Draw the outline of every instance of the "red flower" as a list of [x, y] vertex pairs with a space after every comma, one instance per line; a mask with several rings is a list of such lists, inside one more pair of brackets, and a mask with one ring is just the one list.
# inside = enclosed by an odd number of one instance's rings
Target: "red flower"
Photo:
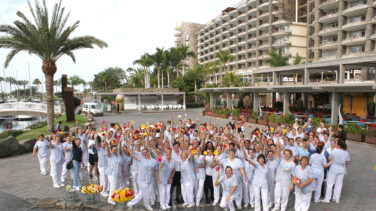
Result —
[[210, 116], [211, 116], [211, 112], [206, 113]]
[[157, 156], [157, 160], [160, 164], [162, 161], [162, 157], [161, 156]]
[[172, 128], [173, 131], [176, 131], [176, 128]]
[[216, 166], [216, 170], [218, 173], [221, 167], [219, 165], [217, 168]]
[[103, 124], [107, 121], [103, 120], [102, 123]]
[[139, 132], [139, 130], [135, 130], [134, 133], [134, 134], [138, 134]]
[[244, 119], [243, 121], [242, 119], [242, 125], [246, 124], [245, 123]]
[[224, 148], [227, 148], [229, 146], [226, 144], [224, 144]]

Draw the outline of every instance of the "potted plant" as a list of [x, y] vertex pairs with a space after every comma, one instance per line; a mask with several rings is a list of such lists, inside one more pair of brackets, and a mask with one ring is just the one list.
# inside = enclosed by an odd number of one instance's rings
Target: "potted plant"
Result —
[[248, 118], [248, 122], [255, 124], [257, 124], [257, 112], [253, 112], [255, 111], [251, 112]]
[[263, 125], [268, 125], [268, 117], [265, 115], [261, 115], [263, 116], [259, 117], [258, 122], [258, 124]]
[[355, 123], [348, 123], [348, 124], [344, 129], [347, 134], [347, 139], [355, 141], [360, 141], [358, 142], [364, 141], [365, 136], [365, 132], [364, 129]]
[[223, 108], [218, 112], [220, 113], [219, 117], [223, 118], [227, 118], [229, 116], [230, 112], [231, 111], [227, 108]]
[[366, 131], [365, 140], [365, 142], [368, 143], [372, 144], [376, 144], [376, 129], [370, 128]]
[[277, 119], [275, 114], [274, 113], [270, 113], [268, 116], [268, 121], [270, 126], [273, 127], [277, 127], [278, 125]]
[[233, 109], [232, 112], [232, 119], [235, 120], [239, 120], [240, 109]]
[[367, 104], [368, 116], [375, 116], [375, 102], [371, 101], [370, 100]]
[[213, 107], [211, 109], [211, 114], [214, 116], [218, 117], [219, 115], [219, 108]]

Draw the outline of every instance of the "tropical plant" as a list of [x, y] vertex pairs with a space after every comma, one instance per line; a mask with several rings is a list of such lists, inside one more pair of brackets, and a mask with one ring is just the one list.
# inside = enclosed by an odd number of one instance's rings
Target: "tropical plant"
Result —
[[26, 90], [25, 92], [26, 89], [26, 86], [29, 82], [26, 80], [20, 80], [16, 83], [19, 83], [17, 84], [23, 86], [23, 96], [27, 95], [26, 94]]
[[232, 116], [235, 117], [239, 117], [240, 111], [240, 109], [233, 109], [232, 112]]
[[221, 49], [219, 52], [215, 54], [215, 57], [219, 59], [219, 61], [222, 65], [222, 71], [225, 72], [226, 72], [226, 64], [231, 60], [235, 58], [232, 54], [231, 56], [230, 53], [228, 50], [222, 51]]
[[149, 67], [153, 65], [153, 61], [151, 56], [147, 53], [144, 53], [140, 58], [140, 59], [134, 61], [133, 64], [137, 64], [143, 67], [144, 82], [145, 88], [150, 88], [150, 72]]
[[130, 76], [128, 78], [126, 83], [126, 87], [133, 88], [140, 88], [144, 87], [144, 81], [145, 83], [143, 76], [144, 78], [144, 69], [140, 68], [128, 68], [127, 71], [128, 72]]
[[8, 84], [9, 82], [9, 90], [10, 88], [9, 92], [11, 93], [12, 91], [12, 85], [16, 84], [17, 80], [16, 82], [16, 79], [10, 76], [8, 77], [6, 77], [5, 80]]
[[182, 66], [182, 74], [184, 77], [185, 73], [186, 61], [189, 57], [195, 57], [195, 56], [194, 52], [190, 51], [189, 50], [189, 46], [184, 45], [177, 47], [177, 50], [181, 58]]
[[352, 123], [348, 123], [346, 127], [344, 129], [345, 132], [349, 134], [364, 135], [366, 132], [366, 130], [355, 123], [353, 121]]
[[99, 73], [94, 75], [93, 86], [94, 90], [102, 90], [106, 91], [108, 89], [115, 89], [121, 86], [122, 86], [123, 82], [125, 82], [127, 78], [125, 71], [122, 68], [118, 67], [109, 67], [111, 68], [107, 68], [103, 71], [99, 72]]
[[283, 56], [282, 53], [282, 49], [279, 49], [277, 53], [275, 52], [271, 52], [270, 54], [270, 58], [265, 61], [270, 64], [272, 67], [276, 67], [285, 66], [288, 64], [288, 58]]
[[257, 119], [258, 115], [258, 113], [254, 111], [250, 113], [249, 118], [253, 119]]
[[[202, 65], [197, 64], [193, 67], [194, 68], [190, 70], [182, 77], [186, 80], [193, 81], [194, 83], [194, 92], [197, 92], [198, 90], [198, 81], [202, 81], [203, 78], [205, 74], [204, 70]], [[195, 102], [197, 102], [197, 94], [195, 97]]]
[[293, 63], [295, 65], [297, 65], [301, 63], [302, 59], [302, 57], [297, 53], [296, 52], [296, 57]]
[[74, 75], [68, 78], [68, 82], [71, 86], [72, 85], [73, 90], [74, 90], [74, 86], [80, 85], [81, 84], [86, 82], [80, 77], [76, 75]]
[[226, 73], [224, 77], [222, 79], [222, 84], [226, 87], [235, 87], [240, 85], [241, 81], [240, 82], [240, 77], [236, 75], [233, 73]]
[[73, 51], [85, 48], [93, 48], [95, 45], [101, 48], [108, 47], [106, 43], [92, 36], [84, 36], [72, 38], [72, 33], [79, 27], [79, 20], [70, 26], [65, 26], [68, 20], [69, 14], [65, 14], [65, 8], [61, 6], [61, 1], [55, 4], [50, 17], [46, 4], [46, 0], [43, 0], [43, 6], [37, 0], [34, 7], [28, 2], [30, 11], [32, 15], [33, 19], [28, 19], [20, 10], [17, 14], [21, 20], [14, 21], [14, 26], [10, 25], [0, 25], [0, 32], [4, 32], [8, 35], [0, 37], [0, 48], [4, 48], [11, 49], [5, 60], [4, 66], [7, 67], [16, 54], [22, 51], [37, 55], [42, 61], [42, 70], [45, 75], [47, 98], [47, 115], [48, 131], [52, 132], [54, 129], [54, 112], [53, 83], [54, 75], [57, 70], [56, 62], [64, 55], [69, 56], [75, 63], [76, 59]]

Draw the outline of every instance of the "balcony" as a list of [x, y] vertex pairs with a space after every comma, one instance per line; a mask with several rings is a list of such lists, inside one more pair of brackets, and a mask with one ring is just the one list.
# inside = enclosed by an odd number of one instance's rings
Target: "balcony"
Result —
[[319, 49], [323, 50], [327, 50], [336, 49], [338, 44], [337, 45], [337, 41], [332, 41], [334, 42], [327, 42], [320, 44]]
[[268, 34], [263, 34], [258, 36], [258, 40], [267, 40], [268, 39], [270, 35]]
[[270, 45], [268, 44], [270, 43], [266, 43], [266, 44], [259, 45], [258, 48], [259, 50], [263, 50], [268, 49]]
[[245, 17], [246, 13], [243, 13], [239, 15], [238, 16], [239, 19]]
[[356, 45], [363, 44], [366, 40], [365, 36], [361, 37], [352, 37], [344, 39], [342, 42], [343, 45]]
[[250, 10], [249, 9], [248, 14], [251, 15], [255, 14], [256, 16], [257, 8], [254, 8]]
[[257, 17], [259, 18], [257, 19], [263, 20], [268, 18], [269, 16], [269, 12], [265, 12]]
[[326, 28], [322, 30], [319, 32], [319, 36], [328, 36], [335, 35], [337, 34], [338, 28], [336, 27], [329, 27], [331, 28]]
[[292, 42], [288, 41], [279, 41], [274, 43], [273, 42], [273, 47], [282, 47], [287, 46]]
[[238, 46], [241, 46], [246, 44], [246, 43], [245, 39], [244, 41], [238, 42]]
[[267, 2], [260, 4], [258, 8], [261, 10], [268, 10], [269, 6], [269, 1], [265, 1]]
[[354, 31], [361, 30], [366, 28], [367, 21], [363, 20], [365, 21], [356, 21], [348, 23], [344, 25], [343, 25], [342, 29], [345, 31]]
[[271, 13], [275, 16], [279, 16], [278, 17], [283, 15], [283, 12], [279, 10], [275, 10]]
[[367, 4], [359, 4], [348, 8], [344, 10], [342, 14], [345, 16], [355, 16], [363, 14], [365, 14], [367, 9]]
[[245, 37], [246, 33], [246, 31], [238, 33], [238, 36], [241, 37]]
[[[375, 16], [371, 19], [371, 23], [376, 24], [376, 16]], [[375, 2], [376, 2], [376, 1], [375, 0]]]
[[370, 39], [376, 40], [376, 33], [375, 33], [369, 37], [372, 38]]
[[287, 29], [289, 30], [281, 30], [273, 32], [272, 36], [277, 37], [291, 34], [291, 30]]
[[248, 49], [248, 52], [253, 52], [257, 51], [257, 48], [256, 47], [252, 47]]
[[256, 34], [257, 30], [257, 27], [253, 27], [249, 29], [248, 28], [248, 32], [252, 34]]
[[284, 20], [277, 20], [275, 23], [274, 21], [272, 25], [275, 26], [279, 26], [288, 24], [291, 22]]
[[339, 13], [338, 12], [334, 13], [328, 14], [319, 18], [319, 22], [322, 23], [328, 23], [333, 22], [338, 20], [338, 17]]
[[339, 0], [329, 0], [325, 1], [322, 1], [320, 5], [319, 4], [319, 9], [324, 10], [329, 10], [333, 8], [338, 8]]
[[263, 23], [265, 24], [259, 25], [258, 29], [263, 30], [268, 29], [268, 28], [270, 24], [268, 23]]
[[256, 25], [256, 23], [258, 19], [256, 17], [252, 17], [248, 20], [248, 24], [251, 25]]
[[270, 58], [270, 55], [268, 54], [263, 54], [264, 55], [261, 55], [257, 58], [261, 60], [266, 60]]

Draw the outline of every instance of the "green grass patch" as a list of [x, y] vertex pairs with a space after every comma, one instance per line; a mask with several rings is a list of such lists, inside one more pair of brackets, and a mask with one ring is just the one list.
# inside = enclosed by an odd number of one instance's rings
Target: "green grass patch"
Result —
[[[45, 126], [43, 127], [37, 128], [23, 133], [17, 136], [16, 138], [20, 141], [32, 139], [32, 138], [36, 138], [41, 134], [48, 135], [47, 126]], [[55, 125], [60, 121], [64, 121], [62, 125], [62, 129], [63, 128], [67, 125], [70, 129], [74, 124], [75, 126], [76, 122], [66, 122], [66, 115], [63, 115], [55, 119]], [[85, 125], [88, 121], [87, 117], [83, 115], [76, 115], [75, 117], [78, 122], [79, 125], [81, 126]]]
[[1, 133], [0, 134], [0, 139], [4, 139], [9, 137], [10, 136], [16, 137], [17, 136], [23, 133], [23, 131], [21, 130], [7, 130], [9, 131], [5, 131]]

